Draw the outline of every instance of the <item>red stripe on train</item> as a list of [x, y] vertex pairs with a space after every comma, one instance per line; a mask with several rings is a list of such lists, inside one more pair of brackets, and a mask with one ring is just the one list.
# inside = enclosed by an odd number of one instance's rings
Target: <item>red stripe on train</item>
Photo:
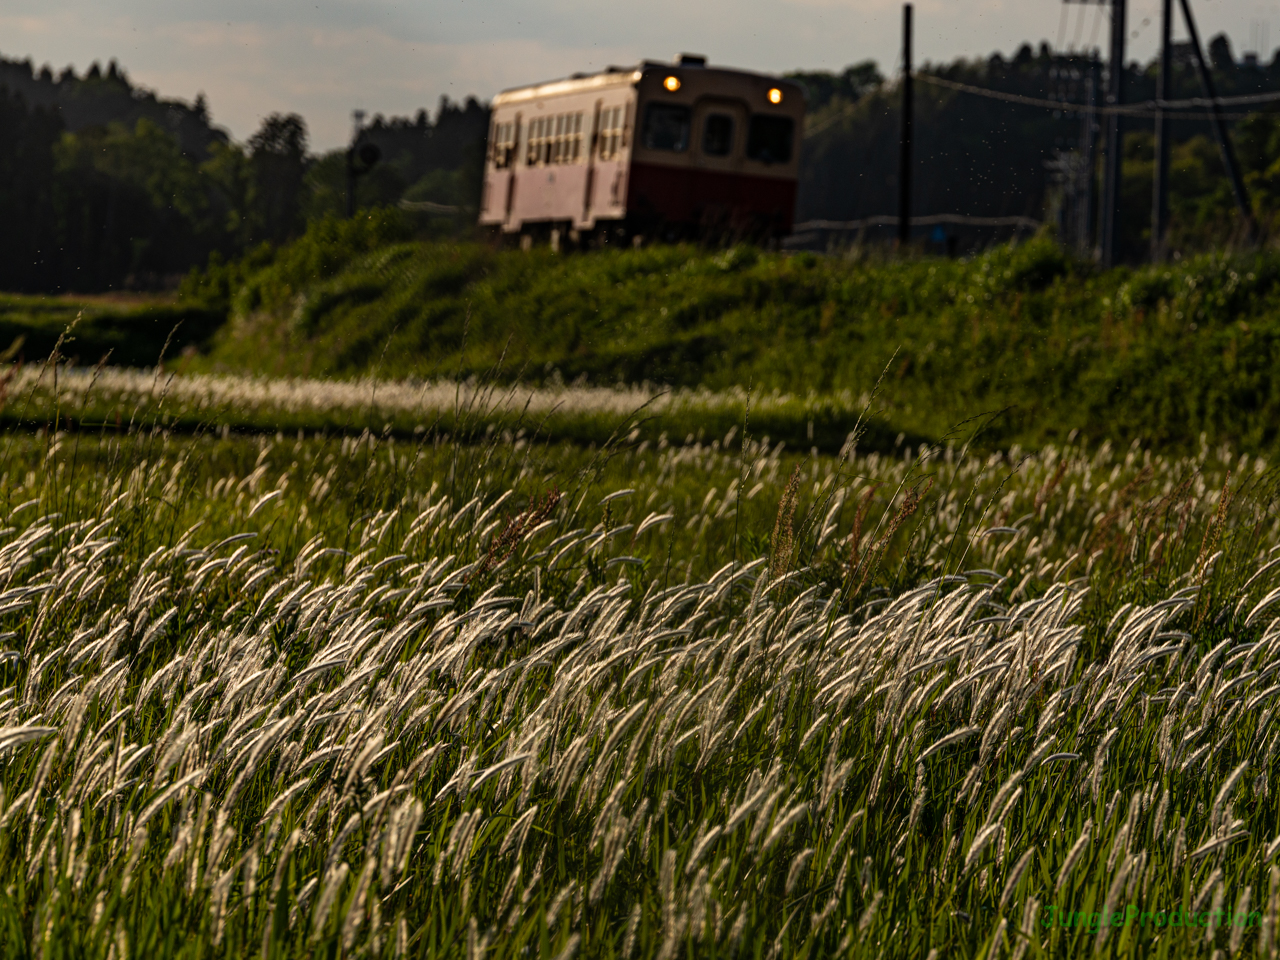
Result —
[[780, 234], [790, 233], [792, 225], [797, 188], [796, 180], [755, 176], [737, 173], [633, 163], [630, 168], [626, 207], [629, 217], [644, 221], [697, 225], [720, 225], [733, 228], [766, 227]]

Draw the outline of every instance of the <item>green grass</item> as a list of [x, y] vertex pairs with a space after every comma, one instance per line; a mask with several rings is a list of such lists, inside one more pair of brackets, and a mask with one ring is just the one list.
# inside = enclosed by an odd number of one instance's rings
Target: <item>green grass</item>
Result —
[[[1084, 955], [1260, 953], [1280, 914], [1273, 765], [1277, 653], [1275, 470], [1224, 445], [1170, 458], [1135, 445], [975, 454], [958, 445], [852, 459], [792, 455], [761, 443], [538, 445], [519, 438], [458, 446], [441, 437], [172, 434], [148, 406], [132, 427], [0, 437], [0, 632], [0, 902], [0, 956], [730, 957]], [[1251, 914], [1250, 927], [1153, 928], [1159, 911], [1219, 908]], [[1108, 903], [1136, 914], [1101, 937], [1090, 919]], [[1085, 918], [1071, 929], [1044, 925], [1052, 906]]]
[[536, 384], [575, 381], [774, 391], [805, 397], [862, 396], [880, 382], [886, 433], [940, 439], [966, 418], [995, 415], [981, 441], [989, 448], [1067, 441], [1073, 433], [1091, 442], [1140, 440], [1161, 450], [1193, 451], [1201, 434], [1248, 449], [1274, 449], [1280, 402], [1272, 374], [1280, 341], [1280, 254], [1207, 256], [1164, 267], [1104, 272], [1067, 260], [1046, 237], [965, 260], [926, 259], [897, 261], [671, 247], [562, 256], [544, 250], [498, 252], [479, 245], [408, 242], [392, 219], [373, 217], [350, 224], [329, 221], [278, 254], [215, 269], [187, 284], [188, 297], [229, 310], [230, 319], [197, 369], [317, 377], [467, 378]]
[[106, 355], [113, 365], [139, 367], [152, 366], [165, 355], [171, 360], [209, 346], [211, 338], [225, 320], [225, 312], [200, 306], [193, 302], [179, 302], [174, 298], [137, 296], [68, 296], [0, 294], [0, 347], [6, 359], [44, 360], [62, 337], [62, 355], [92, 366]]
[[367, 432], [406, 439], [449, 437], [458, 442], [483, 442], [495, 435], [540, 442], [573, 442], [588, 448], [619, 440], [691, 444], [723, 438], [725, 446], [740, 445], [744, 426], [756, 435], [803, 450], [837, 452], [856, 445], [858, 449], [887, 451], [915, 445], [920, 439], [897, 434], [876, 410], [872, 396], [793, 396], [730, 391], [585, 388], [530, 389], [519, 385], [369, 380], [287, 380], [99, 368], [75, 368], [65, 364], [12, 365], [0, 379], [0, 422], [19, 428], [116, 432], [150, 421], [172, 431], [303, 432], [356, 435]]
[[[865, 421], [864, 449], [893, 450], [895, 440], [943, 442], [967, 421], [985, 424], [976, 441], [985, 450], [1068, 442], [1139, 441], [1162, 452], [1194, 452], [1201, 436], [1256, 451], [1276, 449], [1280, 399], [1272, 372], [1280, 352], [1280, 253], [1206, 256], [1163, 267], [1103, 272], [1066, 259], [1047, 237], [966, 260], [790, 256], [740, 247], [724, 251], [671, 247], [561, 256], [546, 251], [497, 251], [477, 244], [412, 242], [392, 213], [374, 213], [352, 221], [323, 220], [299, 241], [189, 276], [178, 301], [135, 305], [14, 296], [0, 300], [0, 345], [21, 342], [14, 353], [30, 361], [44, 358], [69, 322], [81, 315], [61, 353], [89, 367], [109, 352], [111, 364], [150, 368], [164, 354], [167, 370], [313, 378], [463, 381], [555, 388], [562, 383], [713, 392], [717, 398], [647, 419], [640, 432], [651, 439], [723, 435], [733, 424], [757, 416], [757, 430], [796, 448], [838, 452], [859, 416]], [[386, 420], [260, 416], [250, 409], [220, 414], [233, 427], [380, 430]], [[543, 438], [603, 443], [614, 425], [575, 415], [544, 423]]]

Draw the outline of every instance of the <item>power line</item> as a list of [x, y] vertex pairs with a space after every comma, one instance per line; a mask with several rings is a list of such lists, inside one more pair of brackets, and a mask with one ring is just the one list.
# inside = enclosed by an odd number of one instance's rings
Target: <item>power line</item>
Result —
[[[1073, 52], [1080, 48], [1086, 14], [1085, 10], [1082, 7], [1076, 15], [1076, 29], [1071, 48]], [[1063, 4], [1064, 9], [1073, 5]]]
[[[1071, 113], [1101, 115], [1112, 112], [1125, 116], [1153, 119], [1161, 109], [1168, 111], [1179, 109], [1205, 111], [1211, 108], [1213, 102], [1203, 97], [1172, 101], [1158, 99], [1117, 108], [1026, 96], [965, 84], [924, 73], [915, 73], [915, 79], [926, 83], [985, 98]], [[804, 130], [804, 137], [813, 137], [856, 112], [859, 103], [847, 104], [841, 111], [830, 113]], [[1262, 104], [1280, 101], [1280, 92], [1272, 93], [1216, 98], [1220, 105]], [[1243, 120], [1255, 115], [1250, 113], [1220, 113], [1221, 118], [1228, 120]], [[1199, 120], [1203, 116], [1185, 116], [1167, 119]]]
[[1091, 31], [1090, 45], [1090, 49], [1095, 49], [1097, 45], [1097, 41], [1101, 23], [1101, 18], [1102, 4], [1098, 4], [1093, 6], [1094, 13]]
[[[1094, 106], [1067, 101], [1032, 97], [970, 85], [923, 73], [915, 77], [922, 82], [985, 98], [1067, 112], [1143, 117], [1154, 117], [1159, 110], [1209, 110], [1215, 105], [1224, 106], [1267, 103], [1280, 101], [1280, 92], [1213, 98], [1193, 98], [1181, 100], [1149, 100], [1141, 103], [1121, 106]], [[1243, 119], [1251, 114], [1223, 115], [1224, 118]]]

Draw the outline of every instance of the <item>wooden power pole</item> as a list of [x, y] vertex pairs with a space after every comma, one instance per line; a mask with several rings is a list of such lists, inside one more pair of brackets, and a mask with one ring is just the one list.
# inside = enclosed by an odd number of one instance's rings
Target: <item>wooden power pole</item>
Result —
[[1204, 93], [1210, 104], [1210, 110], [1225, 169], [1231, 182], [1233, 192], [1246, 233], [1248, 242], [1252, 242], [1257, 233], [1247, 192], [1239, 164], [1223, 117], [1218, 102], [1210, 71], [1201, 46], [1197, 29], [1188, 0], [1179, 0], [1199, 72]]
[[1162, 104], [1172, 98], [1172, 34], [1173, 0], [1162, 0], [1161, 40], [1159, 70], [1156, 95], [1157, 105], [1155, 124], [1155, 165], [1151, 230], [1151, 259], [1155, 262], [1163, 261], [1165, 255], [1164, 240], [1168, 225], [1168, 210], [1170, 147], [1169, 117]]
[[[1106, 136], [1100, 257], [1103, 267], [1114, 267], [1118, 253], [1120, 186], [1122, 163], [1122, 131], [1120, 114], [1114, 110], [1106, 115]], [[1106, 103], [1108, 107], [1117, 108], [1123, 104], [1124, 93], [1123, 89], [1126, 29], [1126, 0], [1111, 0], [1112, 11], [1108, 84]]]
[[901, 249], [909, 243], [910, 238], [913, 111], [912, 70], [912, 5], [906, 2], [903, 9], [903, 63], [901, 131], [899, 170], [899, 197], [898, 244]]

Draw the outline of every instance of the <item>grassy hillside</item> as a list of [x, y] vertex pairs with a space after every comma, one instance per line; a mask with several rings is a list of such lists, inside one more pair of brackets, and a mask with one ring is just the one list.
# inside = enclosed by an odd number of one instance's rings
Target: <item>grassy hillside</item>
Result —
[[[966, 260], [882, 260], [672, 247], [575, 255], [494, 250], [478, 244], [413, 243], [393, 216], [374, 216], [351, 222], [325, 221], [300, 241], [191, 276], [177, 301], [126, 301], [6, 296], [0, 299], [0, 351], [27, 362], [46, 356], [61, 333], [75, 322], [61, 352], [75, 364], [155, 365], [166, 342], [169, 370], [352, 380], [370, 376], [411, 381], [467, 381], [558, 389], [563, 383], [647, 385], [636, 396], [677, 388], [676, 400], [645, 411], [644, 437], [723, 436], [734, 424], [801, 448], [838, 449], [875, 396], [864, 449], [890, 449], [900, 433], [908, 442], [977, 436], [983, 446], [1106, 439], [1187, 452], [1202, 435], [1257, 451], [1276, 447], [1280, 402], [1271, 374], [1280, 334], [1280, 255], [1202, 257], [1174, 265], [1104, 273], [1066, 259], [1047, 238]], [[581, 440], [608, 435], [577, 416], [575, 399], [559, 411], [546, 435]], [[351, 428], [379, 430], [384, 422], [376, 408]], [[224, 410], [217, 421], [253, 427], [231, 416]], [[424, 422], [407, 408], [407, 430]]]
[[1280, 256], [1205, 257], [1166, 267], [1101, 272], [1067, 260], [1047, 238], [966, 260], [925, 259], [893, 262], [678, 247], [572, 255], [494, 251], [481, 245], [412, 243], [401, 239], [394, 221], [372, 218], [349, 224], [329, 222], [278, 254], [215, 269], [188, 283], [185, 296], [230, 314], [201, 365], [208, 370], [315, 376], [457, 377], [530, 382], [641, 383], [859, 396], [873, 391], [878, 380], [887, 420], [907, 434], [941, 438], [967, 418], [999, 413], [984, 435], [990, 443], [1060, 441], [1077, 429], [1085, 438], [1142, 439], [1163, 447], [1190, 449], [1201, 433], [1252, 448], [1274, 446], [1280, 401], [1271, 376], [1280, 333]]
[[155, 364], [162, 354], [172, 359], [202, 349], [223, 322], [226, 313], [191, 301], [179, 302], [170, 297], [114, 296], [74, 296], [0, 294], [0, 352], [5, 358], [42, 359], [48, 356], [62, 337], [61, 355], [83, 364], [95, 364], [105, 355], [113, 365], [142, 367]]

